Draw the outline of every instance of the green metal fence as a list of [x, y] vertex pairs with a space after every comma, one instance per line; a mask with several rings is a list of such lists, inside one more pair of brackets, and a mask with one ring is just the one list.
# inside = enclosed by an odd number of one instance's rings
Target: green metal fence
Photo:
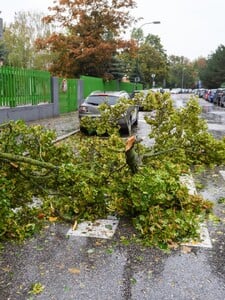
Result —
[[97, 90], [105, 90], [105, 91], [109, 90], [113, 91], [120, 90], [124, 90], [130, 93], [134, 90], [137, 89], [143, 89], [143, 85], [139, 83], [123, 82], [116, 80], [104, 81], [102, 80], [104, 79], [100, 78], [85, 76], [81, 76], [81, 78], [84, 82], [84, 97], [87, 97], [92, 91]]
[[51, 77], [49, 72], [36, 70], [21, 69], [13, 67], [4, 67], [4, 66], [0, 68], [0, 107], [12, 107], [28, 105], [36, 105], [40, 103], [51, 103]]
[[[124, 90], [130, 93], [135, 89], [141, 89], [143, 88], [142, 84], [135, 84], [128, 82], [120, 82], [117, 80], [104, 81], [102, 78], [87, 76], [81, 76], [80, 78], [83, 82], [83, 97], [85, 98], [92, 92], [96, 90], [107, 91], [111, 91]], [[78, 95], [77, 91], [78, 87], [78, 79], [67, 79], [59, 78], [59, 113], [65, 113], [74, 111], [78, 109]]]
[[61, 113], [65, 113], [75, 111], [78, 109], [77, 90], [77, 80], [75, 79], [67, 79], [59, 78], [59, 112]]
[[[31, 70], [4, 66], [0, 68], [0, 108], [10, 108], [29, 105], [37, 105], [43, 103], [51, 103], [51, 76], [49, 72], [45, 71]], [[117, 80], [112, 80], [108, 82], [105, 81], [101, 78], [86, 76], [81, 76], [80, 78], [83, 82], [83, 95], [85, 99], [93, 90], [124, 90], [130, 93], [135, 89], [142, 89], [142, 84], [135, 84], [127, 82], [121, 82]], [[59, 113], [65, 113], [77, 110], [78, 108], [78, 79], [70, 79], [58, 78], [59, 89]]]
[[84, 81], [84, 89], [83, 94], [85, 98], [93, 91], [98, 90], [104, 90], [104, 83], [102, 79], [102, 78], [93, 77], [87, 76], [81, 76], [80, 79]]

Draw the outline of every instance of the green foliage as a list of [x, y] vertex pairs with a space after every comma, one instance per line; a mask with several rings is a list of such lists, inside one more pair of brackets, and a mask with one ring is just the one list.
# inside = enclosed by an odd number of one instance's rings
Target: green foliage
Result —
[[218, 203], [223, 204], [225, 204], [225, 198], [223, 197], [222, 197], [218, 199]]
[[132, 29], [131, 38], [137, 41], [138, 51], [137, 56], [135, 56], [135, 60], [131, 57], [130, 61], [133, 62], [129, 64], [133, 67], [130, 74], [129, 73], [129, 78], [134, 81], [134, 77], [140, 77], [140, 81], [148, 87], [152, 85], [152, 81], [151, 74], [156, 74], [157, 86], [162, 86], [164, 82], [168, 76], [168, 67], [167, 56], [164, 50], [159, 37], [157, 35], [149, 34], [145, 37], [144, 36], [142, 26], [141, 27]]
[[113, 56], [111, 61], [109, 65], [109, 68], [108, 73], [111, 74], [113, 79], [117, 79], [121, 80], [126, 73], [126, 65], [124, 61], [118, 57]]
[[141, 233], [142, 239], [146, 244], [164, 247], [170, 243], [179, 242], [185, 239], [198, 237], [198, 228], [200, 220], [211, 209], [212, 204], [204, 200], [202, 197], [189, 195], [187, 187], [181, 184], [179, 180], [179, 176], [182, 171], [180, 166], [169, 163], [163, 162], [155, 167], [143, 166], [139, 172], [130, 178], [124, 187], [121, 195], [117, 192], [117, 196], [111, 204], [117, 211], [119, 215], [132, 217], [135, 228]]
[[[155, 93], [147, 96], [147, 102], [152, 112], [145, 120], [152, 126], [149, 136], [156, 141], [150, 149], [140, 144], [135, 144], [134, 148], [138, 156], [142, 158], [142, 163], [133, 174], [126, 162], [125, 146], [126, 142], [119, 136], [116, 125], [115, 130], [109, 131], [109, 122], [97, 120], [101, 126], [101, 134], [107, 132], [108, 136], [87, 136], [80, 134], [59, 143], [54, 143], [55, 133], [38, 126], [27, 126], [21, 121], [8, 123], [1, 126], [0, 131], [0, 188], [2, 192], [0, 196], [0, 234], [2, 240], [9, 237], [22, 239], [36, 232], [40, 226], [53, 217], [70, 223], [79, 222], [85, 219], [93, 220], [112, 214], [117, 216], [130, 218], [144, 243], [165, 248], [174, 242], [179, 243], [185, 239], [198, 237], [198, 231], [199, 222], [206, 217], [213, 205], [198, 195], [190, 195], [187, 187], [179, 181], [182, 174], [189, 174], [190, 167], [217, 164], [223, 164], [225, 160], [224, 150], [224, 140], [215, 140], [207, 131], [206, 123], [199, 117], [200, 109], [195, 99], [190, 99], [186, 107], [175, 109], [173, 103], [168, 94]], [[102, 110], [105, 118], [109, 117], [108, 112], [112, 113], [114, 108], [103, 105]], [[40, 205], [33, 205], [34, 199], [40, 199]], [[115, 107], [115, 117], [120, 109]]]
[[63, 28], [60, 33], [54, 33], [48, 38], [39, 39], [37, 43], [40, 49], [50, 49], [55, 58], [50, 67], [50, 71], [56, 74], [60, 74], [67, 77], [78, 77], [82, 74], [98, 77], [108, 78], [109, 66], [113, 57], [123, 49], [125, 51], [129, 49], [130, 43], [121, 39], [121, 34], [126, 28], [132, 24], [133, 19], [129, 10], [135, 7], [135, 2], [128, 0], [123, 1], [117, 0], [113, 0], [113, 10], [111, 6], [112, 3], [104, 0], [86, 1], [74, 1], [64, 0], [63, 2], [59, 1], [58, 5], [53, 5], [50, 9], [52, 13], [43, 19], [48, 24], [55, 24], [59, 27]]
[[194, 88], [196, 84], [196, 83], [199, 79], [198, 74], [199, 69], [195, 64], [191, 62], [186, 58], [182, 56], [178, 56], [172, 55], [170, 56], [169, 57], [169, 63], [168, 61], [169, 67], [169, 74], [167, 82], [167, 87], [171, 87], [172, 88], [176, 87], [185, 88]]
[[37, 282], [38, 283], [33, 283], [29, 292], [29, 294], [36, 295], [37, 295], [43, 292], [44, 288], [45, 288], [41, 283]]
[[128, 109], [131, 105], [135, 105], [136, 104], [134, 100], [127, 99], [125, 98], [121, 98], [116, 104], [112, 106], [107, 103], [103, 103], [98, 106], [98, 109], [100, 113], [101, 117], [92, 118], [87, 116], [88, 117], [83, 117], [81, 120], [80, 125], [82, 129], [90, 134], [92, 133], [96, 133], [100, 136], [103, 135], [107, 135], [118, 134], [120, 128], [118, 124], [118, 122], [122, 117], [126, 120], [127, 126], [128, 128], [129, 119], [126, 119]]
[[225, 153], [224, 149], [225, 145], [225, 139], [217, 140], [207, 131], [207, 124], [205, 120], [199, 117], [201, 109], [196, 98], [191, 98], [185, 107], [182, 107], [178, 109], [175, 108], [171, 99], [168, 94], [161, 95], [163, 94], [157, 93], [157, 102], [154, 102], [155, 106], [155, 113], [151, 116], [146, 118], [147, 123], [151, 125], [151, 132], [148, 137], [154, 138], [155, 142], [153, 148], [155, 153], [163, 149], [164, 151], [173, 148], [177, 155], [172, 155], [168, 152], [167, 158], [176, 162], [182, 162], [191, 165], [200, 165], [223, 164], [225, 159]]
[[206, 66], [200, 70], [200, 77], [203, 82], [204, 86], [205, 86], [209, 88], [217, 88], [221, 86], [224, 82], [225, 74], [225, 47], [224, 45], [220, 45], [212, 55], [208, 58], [206, 62]]
[[[47, 131], [40, 126], [29, 127], [22, 121], [18, 121], [2, 125], [0, 129], [0, 163], [1, 167], [0, 176], [0, 190], [2, 191], [0, 195], [0, 216], [0, 237], [8, 236], [22, 239], [39, 228], [39, 222], [38, 215], [41, 208], [28, 206], [33, 203], [34, 197], [38, 196], [42, 197], [51, 193], [49, 189], [56, 180], [58, 175], [57, 173], [48, 168], [43, 168], [45, 162], [50, 162], [57, 165], [59, 161], [58, 157], [66, 162], [72, 153], [64, 146], [63, 148], [54, 146], [52, 141], [56, 138], [55, 132]], [[28, 157], [36, 161], [37, 165], [25, 161]], [[21, 161], [15, 160], [15, 158], [22, 158]], [[6, 152], [9, 158], [3, 156]]]
[[156, 77], [157, 86], [161, 86], [163, 85], [163, 81], [168, 75], [168, 67], [166, 54], [164, 53], [160, 50], [153, 46], [151, 46], [147, 41], [143, 44], [142, 44], [139, 50], [138, 57], [138, 62], [141, 75], [141, 78], [146, 85], [148, 86], [152, 86], [152, 79], [151, 75], [155, 73]]
[[56, 29], [51, 26], [42, 22], [42, 19], [45, 15], [42, 13], [19, 11], [14, 15], [14, 21], [5, 27], [3, 38], [4, 47], [6, 51], [4, 56], [5, 60], [4, 64], [9, 65], [16, 67], [30, 68], [39, 69], [44, 69], [46, 70], [49, 64], [52, 60], [52, 54], [49, 53], [49, 51], [44, 51], [38, 52], [35, 45], [35, 40], [38, 38], [45, 38], [49, 36], [51, 32]]
[[154, 110], [157, 103], [157, 99], [160, 93], [159, 92], [155, 93], [150, 90], [149, 90], [146, 95], [142, 90], [140, 93], [136, 93], [134, 97], [134, 102], [142, 108], [142, 110], [147, 111], [152, 111]]

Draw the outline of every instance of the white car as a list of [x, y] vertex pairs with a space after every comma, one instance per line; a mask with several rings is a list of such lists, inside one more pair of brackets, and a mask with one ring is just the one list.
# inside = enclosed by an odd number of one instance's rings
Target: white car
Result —
[[178, 94], [182, 92], [182, 89], [180, 88], [172, 88], [170, 92], [172, 94]]

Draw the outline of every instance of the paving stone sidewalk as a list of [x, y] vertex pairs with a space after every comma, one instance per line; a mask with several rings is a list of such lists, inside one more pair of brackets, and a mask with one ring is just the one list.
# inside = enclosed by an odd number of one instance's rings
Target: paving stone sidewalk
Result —
[[27, 122], [27, 124], [31, 125], [34, 124], [39, 124], [46, 127], [47, 129], [51, 129], [56, 131], [58, 137], [65, 135], [71, 132], [79, 129], [79, 122], [78, 111], [74, 111], [76, 112], [73, 112], [62, 114], [57, 117], [52, 118], [42, 119], [34, 121]]

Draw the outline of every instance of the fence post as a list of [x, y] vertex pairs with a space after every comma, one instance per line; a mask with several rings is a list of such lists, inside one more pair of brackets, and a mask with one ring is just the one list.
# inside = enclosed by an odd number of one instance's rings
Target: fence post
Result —
[[58, 116], [59, 114], [59, 89], [58, 78], [56, 77], [51, 77], [51, 101], [53, 104], [53, 112], [54, 116]]
[[84, 98], [84, 81], [82, 80], [78, 80], [77, 83], [77, 94], [78, 108], [82, 102]]

